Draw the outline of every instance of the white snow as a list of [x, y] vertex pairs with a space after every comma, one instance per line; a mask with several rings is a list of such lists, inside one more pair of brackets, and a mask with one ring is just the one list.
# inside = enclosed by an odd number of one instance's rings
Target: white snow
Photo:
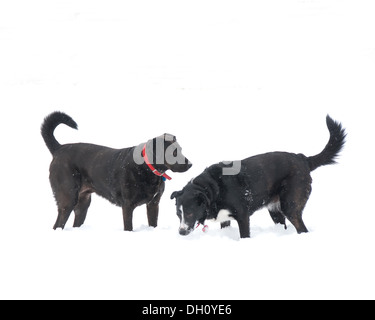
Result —
[[[276, 299], [374, 299], [375, 275], [374, 242], [375, 211], [368, 204], [372, 202], [374, 191], [374, 134], [372, 113], [375, 105], [375, 5], [373, 1], [350, 0], [182, 1], [21, 0], [0, 2], [0, 79], [1, 133], [0, 299]], [[78, 131], [60, 125], [55, 134], [60, 143], [89, 142], [118, 148], [136, 145], [166, 132], [176, 135], [184, 153], [193, 163], [192, 169], [184, 174], [169, 173], [174, 180], [166, 182], [166, 190], [161, 202], [159, 228], [153, 229], [147, 226], [145, 207], [138, 208], [134, 214], [134, 233], [123, 232], [121, 209], [98, 197], [94, 196], [84, 227], [72, 229], [73, 217], [68, 221], [65, 231], [51, 229], [58, 214], [48, 180], [48, 170], [51, 157], [38, 131], [44, 116], [55, 110], [61, 110], [72, 116], [79, 126]], [[220, 231], [220, 224], [209, 223], [210, 231], [204, 234], [199, 228], [185, 238], [178, 234], [179, 221], [170, 193], [180, 189], [207, 166], [220, 161], [241, 159], [259, 153], [278, 150], [314, 155], [321, 151], [329, 139], [324, 117], [328, 114], [342, 122], [348, 133], [347, 143], [337, 165], [320, 168], [313, 172], [313, 191], [304, 213], [304, 221], [311, 233], [298, 235], [289, 223], [287, 229], [274, 225], [266, 210], [259, 211], [251, 219], [251, 239], [240, 240], [237, 224]], [[181, 274], [189, 274], [190, 283], [181, 284]]]

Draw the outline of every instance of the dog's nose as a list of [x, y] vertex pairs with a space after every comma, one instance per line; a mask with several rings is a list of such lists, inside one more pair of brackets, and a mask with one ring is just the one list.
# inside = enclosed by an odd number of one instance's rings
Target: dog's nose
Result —
[[183, 228], [179, 229], [179, 233], [180, 235], [185, 236], [189, 234], [191, 232], [187, 229], [181, 229]]

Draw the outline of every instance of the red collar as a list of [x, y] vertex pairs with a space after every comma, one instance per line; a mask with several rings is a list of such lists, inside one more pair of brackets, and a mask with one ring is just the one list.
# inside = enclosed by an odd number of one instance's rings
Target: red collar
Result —
[[166, 179], [170, 180], [173, 179], [166, 174], [161, 173], [155, 169], [155, 168], [149, 161], [148, 157], [146, 153], [146, 144], [145, 144], [142, 151], [142, 155], [144, 158], [145, 162], [149, 168], [155, 175], [160, 176]]

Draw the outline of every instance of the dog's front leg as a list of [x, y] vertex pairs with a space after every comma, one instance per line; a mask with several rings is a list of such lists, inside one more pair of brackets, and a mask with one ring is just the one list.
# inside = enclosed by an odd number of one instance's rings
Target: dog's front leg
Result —
[[134, 207], [126, 205], [123, 205], [122, 208], [123, 212], [124, 230], [127, 231], [131, 231], [133, 230], [133, 226], [132, 222], [133, 216]]
[[229, 227], [230, 227], [231, 223], [230, 221], [224, 221], [226, 222], [222, 222], [221, 225], [221, 229], [223, 229]]
[[237, 220], [240, 232], [240, 237], [243, 238], [250, 238], [250, 224], [249, 215], [242, 220]]
[[159, 203], [155, 203], [151, 202], [152, 203], [147, 204], [147, 212], [148, 222], [150, 227], [157, 227], [158, 216], [159, 210]]
[[165, 188], [164, 182], [161, 181], [161, 185], [160, 185], [158, 190], [155, 194], [152, 199], [147, 205], [147, 212], [148, 222], [150, 227], [157, 227], [158, 218], [159, 210], [159, 203], [162, 196], [164, 192], [164, 186]]

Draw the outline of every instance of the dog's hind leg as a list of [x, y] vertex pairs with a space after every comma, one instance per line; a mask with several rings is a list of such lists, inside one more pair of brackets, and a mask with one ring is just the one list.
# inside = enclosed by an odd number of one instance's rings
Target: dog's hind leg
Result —
[[272, 219], [275, 224], [283, 224], [285, 229], [287, 229], [286, 223], [286, 219], [284, 214], [282, 213], [281, 208], [280, 199], [279, 195], [277, 195], [273, 197], [270, 202], [267, 206], [267, 208]]
[[275, 224], [283, 224], [285, 229], [287, 229], [286, 223], [286, 219], [284, 214], [283, 214], [281, 210], [280, 201], [278, 197], [277, 197], [276, 201], [271, 202], [267, 207], [270, 215], [272, 219]]
[[87, 212], [89, 207], [91, 203], [91, 193], [89, 192], [83, 192], [85, 193], [80, 193], [78, 200], [78, 202], [74, 209], [75, 217], [73, 227], [79, 227], [83, 225], [86, 218]]
[[64, 229], [65, 225], [68, 220], [70, 215], [74, 208], [76, 204], [77, 200], [75, 199], [78, 197], [72, 194], [61, 194], [60, 192], [60, 194], [56, 196], [56, 199], [58, 207], [58, 215], [57, 219], [53, 228], [55, 230], [58, 228]]
[[50, 179], [52, 189], [55, 196], [56, 201], [58, 209], [58, 216], [53, 229], [61, 228], [64, 229], [66, 223], [71, 213], [75, 207], [77, 203], [78, 199], [78, 194], [79, 186], [77, 181], [73, 177], [70, 171], [66, 170], [65, 171], [60, 168], [55, 169], [57, 170], [51, 170]]
[[276, 210], [272, 210], [268, 209], [269, 213], [272, 219], [275, 224], [280, 224], [284, 225], [284, 228], [287, 229], [286, 223], [286, 219], [282, 212]]
[[65, 225], [69, 218], [69, 217], [75, 206], [75, 201], [69, 197], [62, 197], [61, 195], [57, 197], [58, 211], [58, 215], [57, 219], [53, 228], [55, 230], [58, 228], [64, 229]]
[[296, 229], [298, 234], [309, 232], [305, 225], [302, 219], [302, 213], [311, 192], [311, 179], [297, 179], [295, 178], [285, 182], [283, 189], [280, 194], [280, 203], [281, 209], [283, 213], [286, 217], [293, 225]]
[[307, 233], [308, 231], [302, 219], [302, 212], [297, 210], [290, 210], [286, 215], [288, 219], [293, 225], [296, 229], [298, 234], [303, 233]]

